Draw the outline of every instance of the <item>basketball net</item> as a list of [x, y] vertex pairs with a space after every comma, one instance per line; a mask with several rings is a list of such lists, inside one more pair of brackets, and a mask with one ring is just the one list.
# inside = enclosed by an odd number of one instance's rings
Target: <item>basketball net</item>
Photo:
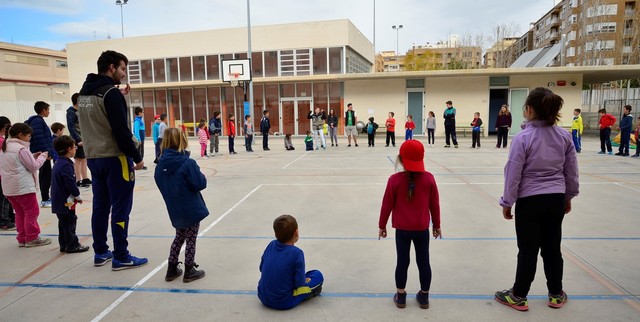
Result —
[[238, 81], [240, 74], [238, 73], [229, 73], [230, 81], [231, 86], [237, 87], [239, 84], [239, 79]]

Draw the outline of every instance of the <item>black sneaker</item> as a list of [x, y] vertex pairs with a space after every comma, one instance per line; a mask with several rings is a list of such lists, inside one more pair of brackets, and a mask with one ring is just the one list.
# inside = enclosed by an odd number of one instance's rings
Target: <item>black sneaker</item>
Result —
[[92, 181], [90, 179], [86, 178], [82, 180], [82, 183], [86, 185], [91, 185], [92, 183]]
[[394, 296], [393, 300], [397, 308], [405, 308], [406, 306], [406, 297], [407, 293], [399, 293], [397, 292]]
[[80, 245], [75, 248], [66, 250], [66, 253], [79, 253], [88, 251], [90, 248], [91, 247], [87, 246]]
[[418, 302], [421, 309], [428, 309], [429, 307], [429, 301], [428, 297], [429, 293], [427, 291], [426, 293], [421, 291], [419, 291], [416, 295], [416, 299]]
[[615, 155], [620, 156], [624, 154], [621, 152], [617, 152], [619, 153], [615, 153]]

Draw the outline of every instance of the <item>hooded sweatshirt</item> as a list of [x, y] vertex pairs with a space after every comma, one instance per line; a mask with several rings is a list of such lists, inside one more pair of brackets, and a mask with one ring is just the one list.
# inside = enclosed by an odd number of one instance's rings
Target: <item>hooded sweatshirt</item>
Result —
[[[154, 178], [166, 204], [169, 216], [173, 226], [177, 229], [186, 228], [198, 223], [209, 215], [209, 213], [200, 191], [206, 188], [207, 182], [195, 160], [191, 159], [188, 151], [180, 152], [174, 149], [164, 149], [162, 153], [155, 171]], [[185, 205], [190, 205], [186, 209]]]
[[142, 158], [135, 144], [129, 124], [128, 109], [124, 96], [115, 86], [112, 78], [105, 75], [89, 74], [80, 92], [80, 96], [78, 100], [78, 115], [84, 148], [87, 159], [114, 157], [124, 155], [137, 163], [141, 162]]

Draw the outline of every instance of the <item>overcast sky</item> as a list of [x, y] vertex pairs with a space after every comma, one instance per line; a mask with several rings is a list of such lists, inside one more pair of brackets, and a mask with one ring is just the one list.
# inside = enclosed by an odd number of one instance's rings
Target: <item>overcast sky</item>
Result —
[[[552, 8], [554, 0], [460, 0], [456, 1], [412, 0], [376, 0], [375, 29], [376, 37], [376, 51], [396, 49], [396, 33], [391, 26], [402, 24], [404, 28], [398, 31], [400, 52], [404, 52], [413, 45], [422, 45], [447, 39], [449, 35], [484, 34], [491, 38], [492, 31], [497, 24], [514, 24], [518, 25], [517, 36], [522, 35], [528, 28], [529, 23], [535, 21]], [[120, 6], [115, 5], [115, 0], [0, 0], [0, 41], [62, 50], [66, 43], [90, 40], [121, 37]], [[123, 7], [125, 37], [211, 29], [218, 29], [247, 26], [246, 0], [130, 0]], [[373, 42], [374, 0], [326, 0], [320, 1], [298, 0], [251, 0], [251, 25], [263, 25], [296, 22], [341, 19], [350, 19], [361, 32]], [[484, 44], [490, 47], [492, 40]]]

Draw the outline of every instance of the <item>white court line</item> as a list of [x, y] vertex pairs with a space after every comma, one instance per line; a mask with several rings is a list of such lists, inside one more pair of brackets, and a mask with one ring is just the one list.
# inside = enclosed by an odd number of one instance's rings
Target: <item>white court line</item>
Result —
[[[126, 292], [112, 303], [111, 305], [104, 310], [93, 319], [90, 321], [95, 322], [100, 321], [134, 292], [137, 288], [141, 286], [146, 282], [158, 272], [164, 268], [167, 264], [169, 260], [165, 260], [164, 262], [159, 265], [153, 270], [139, 281]], [[247, 199], [254, 193], [263, 186], [263, 184], [259, 185], [246, 195], [218, 218], [206, 228], [199, 233], [198, 237], [202, 236], [210, 230], [231, 212], [242, 203]], [[183, 245], [181, 252], [184, 250], [185, 246]]]
[[[273, 183], [261, 184], [261, 186], [352, 186], [375, 185], [386, 185], [386, 182], [381, 183], [377, 183], [373, 182], [374, 183]], [[505, 182], [441, 182], [436, 184], [439, 186], [444, 185], [503, 185]], [[640, 191], [636, 189], [622, 185], [624, 182], [580, 182], [580, 185], [618, 185], [622, 187], [638, 191]]]
[[639, 192], [640, 192], [640, 189], [636, 189], [631, 187], [626, 186], [621, 183], [615, 183], [615, 185], [617, 185], [621, 187], [625, 188]]
[[302, 155], [289, 163], [282, 168], [283, 169], [285, 169], [297, 161], [311, 152], [312, 151], [308, 151]]

